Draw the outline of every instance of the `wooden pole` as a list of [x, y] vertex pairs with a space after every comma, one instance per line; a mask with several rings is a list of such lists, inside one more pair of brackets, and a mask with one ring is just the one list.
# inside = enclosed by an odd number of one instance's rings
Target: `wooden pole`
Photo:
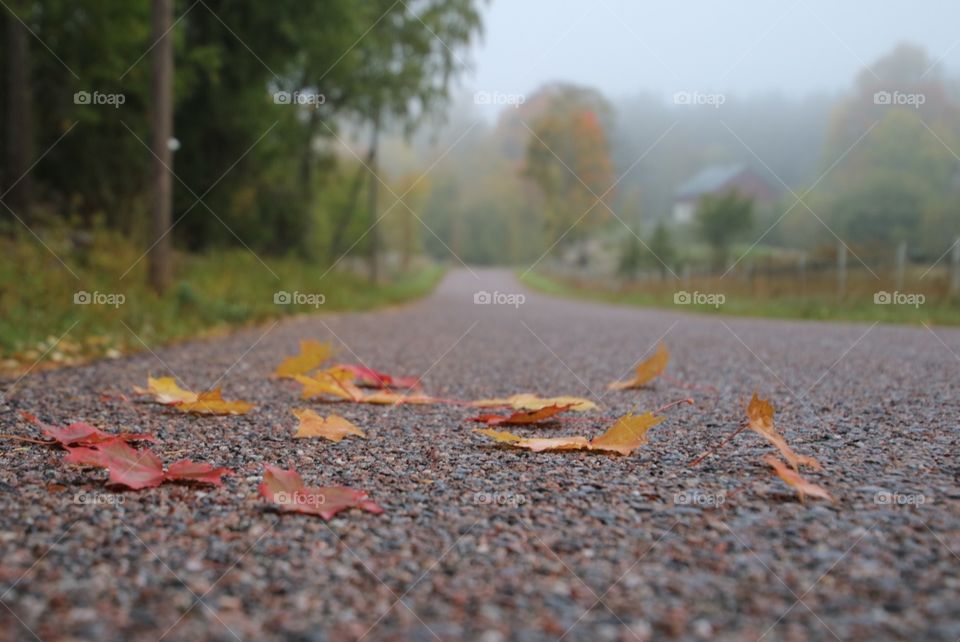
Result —
[[842, 301], [846, 297], [847, 279], [847, 247], [842, 241], [838, 241], [837, 250], [837, 297], [838, 301]]
[[162, 293], [169, 287], [171, 276], [171, 241], [169, 232], [172, 220], [172, 151], [170, 145], [173, 134], [173, 44], [170, 32], [173, 18], [173, 0], [153, 0], [151, 19], [152, 31], [151, 40], [157, 44], [152, 50], [151, 123], [151, 149], [153, 153], [151, 213], [151, 246], [148, 252], [149, 283], [157, 292]]

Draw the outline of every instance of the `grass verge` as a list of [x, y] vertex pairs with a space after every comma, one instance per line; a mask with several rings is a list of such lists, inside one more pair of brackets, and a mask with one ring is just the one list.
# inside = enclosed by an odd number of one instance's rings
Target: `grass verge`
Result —
[[334, 272], [324, 275], [325, 268], [296, 257], [258, 257], [244, 249], [217, 250], [201, 255], [177, 255], [174, 285], [161, 297], [146, 286], [146, 260], [139, 260], [142, 249], [117, 236], [100, 232], [80, 251], [66, 234], [44, 233], [43, 246], [33, 237], [0, 238], [0, 371], [11, 375], [28, 369], [72, 364], [99, 357], [111, 357], [183, 339], [215, 334], [280, 317], [321, 311], [360, 310], [412, 300], [431, 292], [444, 272], [437, 266], [425, 266], [377, 286], [355, 275]]
[[[720, 285], [715, 279], [683, 286], [676, 280], [649, 284], [626, 284], [615, 282], [555, 277], [531, 271], [519, 279], [533, 289], [556, 296], [585, 299], [608, 303], [668, 309], [676, 311], [734, 316], [794, 319], [859, 321], [901, 324], [960, 325], [960, 304], [947, 302], [942, 296], [925, 295], [926, 300], [921, 305], [899, 304], [876, 304], [873, 297], [878, 289], [874, 281], [853, 284], [843, 301], [838, 301], [829, 288], [816, 288], [808, 295], [791, 294], [791, 284], [762, 283], [748, 288], [729, 281]], [[721, 294], [725, 297], [722, 305], [688, 303], [680, 305], [674, 302], [674, 295], [681, 291], [693, 294]]]

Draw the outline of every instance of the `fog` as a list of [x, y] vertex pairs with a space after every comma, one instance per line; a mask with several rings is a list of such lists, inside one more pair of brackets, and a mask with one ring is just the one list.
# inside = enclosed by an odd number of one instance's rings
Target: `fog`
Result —
[[[494, 0], [485, 7], [483, 40], [471, 53], [474, 69], [463, 81], [471, 89], [528, 95], [547, 81], [563, 80], [594, 87], [613, 100], [645, 90], [667, 97], [680, 90], [722, 91], [743, 96], [778, 91], [790, 96], [840, 91], [859, 70], [904, 40], [924, 47], [935, 62], [950, 69], [960, 68], [960, 3], [938, 0], [920, 2], [803, 0], [792, 2], [735, 1], [652, 2], [624, 0]], [[496, 110], [490, 107], [484, 113], [491, 118]]]

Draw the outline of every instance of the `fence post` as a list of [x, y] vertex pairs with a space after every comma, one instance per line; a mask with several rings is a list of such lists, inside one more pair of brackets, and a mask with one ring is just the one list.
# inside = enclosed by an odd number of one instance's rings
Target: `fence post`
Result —
[[950, 291], [951, 297], [955, 298], [960, 296], [960, 237], [958, 237], [955, 242], [952, 249], [951, 264], [952, 268], [951, 272]]
[[897, 247], [896, 256], [895, 289], [895, 291], [899, 292], [903, 290], [907, 252], [907, 241], [901, 241]]
[[838, 301], [842, 301], [846, 297], [847, 275], [847, 247], [842, 241], [838, 241], [837, 250], [837, 297]]

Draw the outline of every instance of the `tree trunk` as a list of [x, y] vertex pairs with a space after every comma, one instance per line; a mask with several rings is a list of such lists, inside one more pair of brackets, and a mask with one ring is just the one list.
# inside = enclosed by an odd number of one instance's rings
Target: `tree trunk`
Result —
[[151, 247], [148, 253], [149, 269], [149, 282], [155, 291], [162, 293], [169, 287], [171, 276], [171, 241], [169, 230], [172, 220], [172, 179], [173, 155], [169, 144], [173, 134], [173, 44], [170, 32], [173, 16], [173, 0], [152, 0], [152, 29], [151, 40], [157, 43], [152, 52], [151, 123], [151, 149], [154, 155], [152, 178], [151, 223]]
[[[352, 184], [349, 199], [349, 205], [343, 212], [335, 224], [330, 245], [329, 256], [331, 261], [339, 260], [342, 249], [343, 237], [352, 217], [356, 213], [364, 177], [367, 173], [367, 168], [362, 165], [357, 168], [357, 173]], [[371, 145], [365, 162], [367, 167], [372, 162], [375, 151]]]
[[380, 118], [379, 113], [374, 119], [369, 169], [371, 174], [368, 186], [368, 209], [371, 223], [370, 228], [369, 252], [368, 256], [370, 280], [375, 284], [379, 278], [379, 249], [380, 242], [377, 215], [377, 198], [379, 190], [379, 182], [377, 178], [377, 151], [380, 129]]
[[[0, 194], [4, 194], [3, 199], [17, 215], [28, 220], [31, 201], [31, 181], [28, 171], [32, 155], [31, 90], [29, 35], [27, 29], [15, 15], [7, 11], [6, 22], [6, 95], [6, 131], [4, 137], [6, 152], [4, 160], [3, 183]], [[19, 9], [22, 3], [14, 3], [12, 9]]]

